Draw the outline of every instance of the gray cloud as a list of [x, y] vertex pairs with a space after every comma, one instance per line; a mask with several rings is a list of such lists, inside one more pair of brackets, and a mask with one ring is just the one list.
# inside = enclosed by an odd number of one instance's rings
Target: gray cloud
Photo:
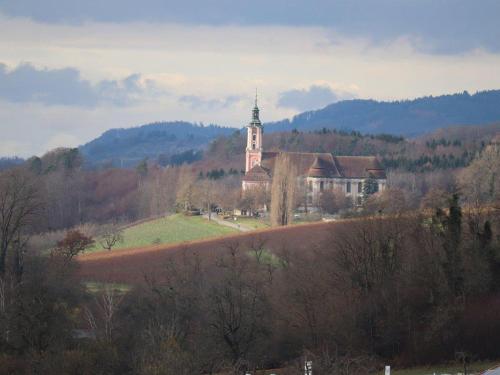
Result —
[[147, 80], [145, 87], [140, 83], [140, 74], [134, 74], [122, 80], [104, 80], [94, 84], [81, 78], [79, 71], [73, 68], [55, 69], [38, 69], [30, 64], [21, 64], [9, 72], [5, 64], [0, 63], [0, 99], [13, 103], [28, 102], [41, 103], [47, 105], [57, 105], [87, 107], [95, 107], [101, 105], [126, 106], [138, 101], [141, 94], [146, 94], [154, 84]]
[[382, 43], [402, 37], [406, 37], [414, 41], [415, 47], [425, 52], [438, 53], [457, 53], [476, 48], [482, 48], [496, 52], [500, 52], [500, 27], [498, 27], [498, 14], [500, 14], [500, 1], [496, 0], [473, 1], [469, 0], [430, 0], [408, 1], [384, 0], [373, 1], [369, 0], [294, 0], [261, 0], [245, 1], [223, 0], [204, 1], [194, 0], [144, 0], [140, 2], [133, 0], [44, 0], [0, 0], [0, 11], [8, 15], [28, 17], [38, 21], [47, 22], [80, 23], [87, 21], [116, 22], [144, 21], [220, 25], [228, 24], [261, 25], [324, 26], [348, 36], [359, 36], [368, 38], [375, 43]]
[[307, 89], [294, 89], [280, 93], [277, 105], [279, 107], [291, 108], [302, 111], [317, 109], [321, 108], [327, 105], [341, 100], [354, 98], [354, 94], [344, 93], [345, 92], [339, 93], [335, 92], [327, 86], [313, 85]]
[[187, 95], [179, 98], [179, 102], [188, 106], [193, 109], [204, 109], [202, 110], [222, 109], [227, 108], [237, 103], [243, 99], [242, 97], [238, 96], [229, 96], [224, 98], [218, 99], [207, 99], [200, 96], [194, 95]]

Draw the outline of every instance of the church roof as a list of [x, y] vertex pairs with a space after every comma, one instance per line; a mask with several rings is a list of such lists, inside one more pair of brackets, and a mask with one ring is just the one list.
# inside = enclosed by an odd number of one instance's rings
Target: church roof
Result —
[[[385, 171], [375, 156], [334, 156], [330, 153], [313, 153], [285, 152], [296, 168], [299, 175], [304, 176], [322, 178], [367, 178], [386, 179]], [[253, 171], [257, 166], [252, 169], [244, 176], [244, 180], [249, 181], [262, 181], [264, 172], [269, 180], [270, 180], [273, 173], [275, 161], [282, 152], [263, 152], [260, 169]]]
[[335, 159], [336, 163], [339, 167], [341, 175], [348, 178], [369, 178], [367, 177], [385, 179], [386, 177], [385, 170], [380, 164], [377, 158], [373, 156], [337, 156]]
[[246, 173], [243, 177], [243, 181], [271, 181], [270, 173], [265, 169], [259, 165], [256, 165]]
[[315, 157], [315, 158], [313, 163], [309, 169], [307, 175], [309, 177], [321, 177], [325, 178], [338, 177], [338, 171], [333, 168], [334, 164], [329, 160], [327, 160], [319, 155]]

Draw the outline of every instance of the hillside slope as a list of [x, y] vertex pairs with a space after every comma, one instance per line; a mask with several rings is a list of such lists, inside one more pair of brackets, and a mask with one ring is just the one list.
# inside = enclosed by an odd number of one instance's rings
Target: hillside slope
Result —
[[130, 284], [143, 283], [146, 275], [151, 278], [156, 278], [160, 279], [165, 276], [164, 271], [166, 263], [173, 257], [180, 255], [184, 252], [214, 259], [221, 251], [237, 244], [242, 247], [254, 244], [264, 244], [265, 248], [271, 251], [278, 251], [289, 247], [295, 251], [305, 251], [321, 244], [330, 239], [330, 234], [334, 227], [341, 223], [317, 223], [267, 229], [225, 236], [213, 239], [207, 239], [181, 243], [152, 246], [117, 251], [93, 253], [77, 257], [80, 265], [79, 276], [84, 281], [110, 282]]
[[500, 90], [478, 92], [474, 95], [464, 92], [459, 94], [425, 97], [411, 100], [388, 102], [380, 102], [372, 100], [347, 100], [332, 104], [320, 110], [305, 112], [295, 116], [292, 120], [286, 120], [265, 124], [267, 132], [299, 130], [304, 131], [326, 128], [334, 128], [375, 134], [384, 133], [407, 136], [414, 136], [452, 125], [487, 124], [500, 120]]
[[[419, 98], [414, 100], [387, 102], [380, 102], [372, 100], [350, 100], [338, 102], [319, 110], [301, 113], [293, 118], [264, 124], [266, 133], [289, 132], [295, 129], [301, 132], [307, 132], [326, 128], [360, 132], [364, 134], [391, 134], [412, 137], [431, 132], [444, 127], [459, 125], [470, 125], [479, 126], [500, 121], [500, 90], [478, 92], [473, 95], [467, 93]], [[111, 129], [92, 141], [79, 148], [90, 165], [110, 164], [119, 167], [133, 167], [146, 158], [157, 161], [164, 165], [168, 164], [173, 156], [180, 164], [184, 161], [191, 162], [200, 158], [198, 151], [204, 150], [209, 143], [221, 136], [230, 136], [237, 129], [213, 125], [203, 126], [187, 122], [162, 122], [125, 129]]]
[[192, 150], [200, 150], [207, 146], [210, 141], [219, 136], [231, 134], [235, 129], [212, 125], [208, 126], [202, 126], [187, 122], [162, 122], [124, 129], [112, 129], [105, 132], [99, 137], [80, 147], [81, 152], [89, 164], [97, 165], [107, 163], [120, 167], [127, 167], [134, 166], [145, 158], [156, 159], [161, 156], [166, 157]]

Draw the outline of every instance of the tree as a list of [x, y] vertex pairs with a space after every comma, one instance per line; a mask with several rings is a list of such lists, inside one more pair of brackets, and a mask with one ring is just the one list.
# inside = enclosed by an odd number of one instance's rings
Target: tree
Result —
[[196, 181], [196, 177], [190, 168], [186, 166], [182, 166], [180, 171], [179, 176], [177, 183], [177, 191], [176, 200], [178, 205], [181, 206], [184, 211], [191, 210], [194, 200], [194, 188]]
[[266, 312], [269, 308], [266, 292], [266, 283], [268, 282], [263, 273], [264, 269], [256, 262], [248, 262], [248, 256], [240, 247], [238, 243], [227, 244], [228, 251], [217, 259], [216, 263], [218, 278], [211, 285], [208, 292], [207, 306], [208, 314], [208, 324], [212, 336], [227, 350], [233, 364], [248, 360], [251, 353], [259, 348], [258, 340], [264, 334], [267, 317]]
[[442, 240], [442, 245], [444, 252], [444, 257], [442, 265], [443, 269], [448, 285], [450, 291], [454, 297], [459, 297], [463, 295], [464, 289], [464, 268], [461, 244], [462, 236], [462, 212], [459, 203], [459, 195], [454, 193], [449, 201], [449, 213], [447, 214], [439, 208], [434, 218], [434, 229], [437, 234]]
[[85, 235], [77, 230], [70, 230], [62, 240], [57, 242], [56, 248], [54, 249], [52, 254], [58, 256], [62, 256], [65, 262], [71, 261], [73, 257], [74, 257], [86, 249], [94, 244], [94, 240], [90, 237]]
[[378, 184], [377, 180], [370, 176], [370, 177], [364, 180], [363, 185], [363, 196], [366, 200], [369, 196], [378, 192]]
[[293, 209], [295, 201], [294, 197], [297, 183], [297, 170], [287, 154], [280, 154], [276, 159], [271, 190], [271, 222], [273, 226], [283, 226], [291, 223], [293, 216]]
[[325, 190], [321, 195], [319, 201], [319, 205], [324, 212], [329, 214], [333, 214], [338, 212], [339, 210], [351, 208], [352, 204], [352, 200], [344, 194], [341, 190], [337, 189], [332, 189], [330, 190]]
[[269, 191], [267, 187], [259, 185], [260, 186], [251, 187], [242, 192], [241, 198], [239, 202], [239, 208], [255, 212], [258, 210], [269, 206]]
[[99, 244], [105, 249], [109, 251], [117, 244], [123, 242], [123, 232], [118, 225], [113, 223], [114, 224], [109, 224], [104, 226], [102, 233], [99, 240]]
[[216, 203], [217, 199], [217, 192], [219, 187], [217, 183], [213, 180], [209, 179], [204, 179], [196, 183], [194, 187], [194, 192], [195, 200], [199, 206], [205, 208], [207, 211], [208, 216], [208, 220], [211, 220], [212, 206]]
[[465, 168], [459, 177], [459, 180], [463, 195], [471, 203], [478, 205], [486, 203], [500, 202], [500, 144], [496, 140], [486, 147], [484, 151], [473, 160], [469, 167]]
[[40, 207], [40, 203], [38, 193], [35, 182], [27, 172], [20, 169], [16, 169], [4, 173], [0, 175], [0, 279], [4, 277], [6, 270], [6, 261], [8, 254], [11, 250], [19, 256], [21, 256], [26, 239], [26, 230]]

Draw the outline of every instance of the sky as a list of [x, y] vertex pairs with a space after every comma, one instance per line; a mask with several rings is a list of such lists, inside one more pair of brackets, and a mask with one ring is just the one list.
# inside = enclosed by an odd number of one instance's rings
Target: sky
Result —
[[488, 0], [182, 0], [0, 0], [0, 157], [17, 155], [27, 157], [61, 146], [74, 147], [85, 143], [111, 128], [124, 128], [152, 122], [182, 120], [207, 124], [241, 127], [248, 123], [256, 87], [258, 89], [261, 117], [264, 122], [289, 118], [303, 111], [317, 109], [340, 100], [359, 98], [394, 100], [466, 91], [472, 92], [500, 88], [500, 0]]

